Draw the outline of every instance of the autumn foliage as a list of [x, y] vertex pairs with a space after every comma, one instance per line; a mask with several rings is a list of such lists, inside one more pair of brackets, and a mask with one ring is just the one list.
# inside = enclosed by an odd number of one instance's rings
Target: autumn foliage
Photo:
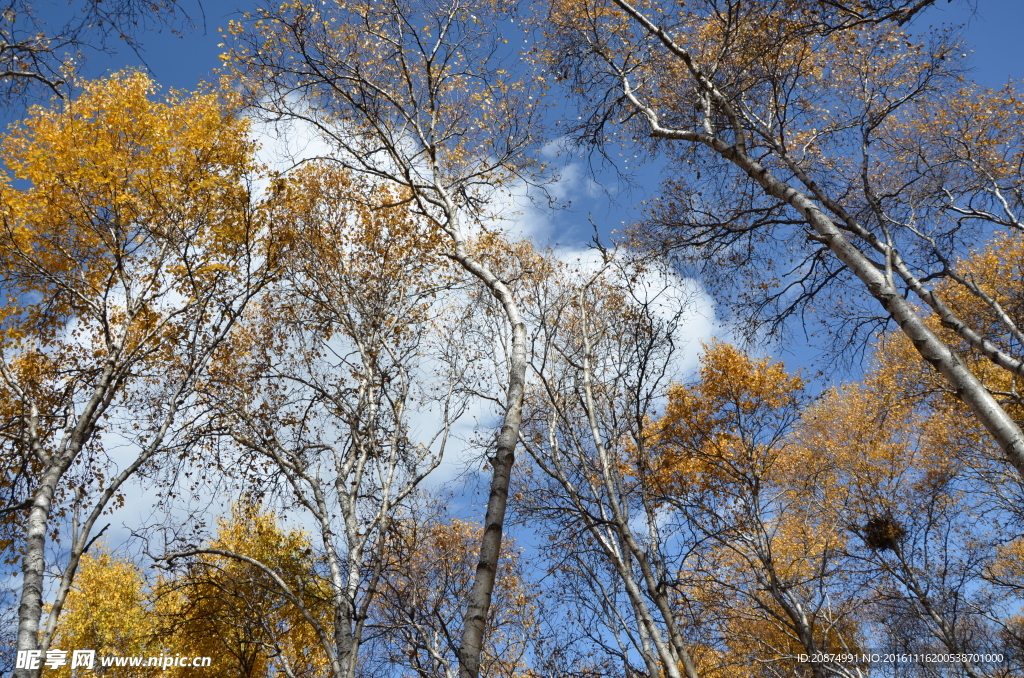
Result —
[[[932, 1], [556, 0], [547, 3], [293, 0], [244, 9], [226, 28], [221, 80], [196, 92], [164, 91], [138, 71], [78, 84], [74, 95], [32, 108], [0, 138], [0, 545], [3, 551], [4, 642], [20, 649], [16, 678], [39, 678], [29, 653], [90, 648], [102, 656], [211, 656], [201, 675], [221, 677], [440, 678], [874, 678], [884, 676], [1006, 678], [1024, 673], [1024, 401], [1022, 115], [1017, 85], [987, 91], [968, 81], [954, 32], [915, 30]], [[558, 148], [659, 159], [666, 180], [619, 239], [583, 250], [548, 249], [505, 228], [514, 195], [561, 199], [545, 166]], [[272, 171], [258, 162], [257, 135], [276, 129], [315, 149]], [[797, 330], [826, 357], [797, 371], [772, 353]], [[951, 661], [868, 662], [874, 654], [957, 657]], [[152, 667], [117, 667], [122, 676], [150, 675]], [[695, 336], [698, 324], [735, 341]], [[170, 675], [200, 675], [197, 668], [169, 667]]]

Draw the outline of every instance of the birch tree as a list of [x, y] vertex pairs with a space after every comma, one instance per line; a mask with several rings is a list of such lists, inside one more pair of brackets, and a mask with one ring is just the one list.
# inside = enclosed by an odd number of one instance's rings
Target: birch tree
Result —
[[328, 146], [332, 162], [403, 189], [402, 202], [447, 238], [443, 252], [499, 300], [508, 324], [506, 381], [494, 389], [502, 419], [493, 451], [487, 455], [492, 478], [474, 587], [469, 597], [460, 646], [460, 677], [475, 678], [479, 673], [480, 654], [501, 545], [509, 485], [520, 424], [526, 362], [526, 330], [518, 303], [506, 282], [495, 275], [472, 245], [474, 234], [496, 190], [527, 174], [531, 164], [526, 155], [535, 141], [539, 93], [531, 82], [513, 76], [503, 58], [505, 47], [498, 25], [513, 5], [501, 2], [427, 2], [396, 0], [381, 3], [363, 1], [322, 3], [294, 2], [264, 6], [229, 28], [232, 50], [224, 57], [250, 95], [253, 108], [270, 119], [298, 124]]
[[843, 553], [849, 538], [844, 526], [833, 517], [806, 508], [820, 482], [804, 449], [794, 445], [791, 435], [806, 403], [803, 380], [769, 359], [755, 360], [730, 345], [717, 343], [705, 347], [697, 380], [692, 385], [675, 384], [670, 388], [664, 415], [653, 422], [652, 453], [646, 461], [651, 491], [667, 512], [664, 528], [689, 537], [688, 557], [678, 576], [677, 591], [697, 610], [694, 623], [717, 641], [710, 644], [724, 666], [739, 661], [756, 675], [755, 664], [769, 672], [856, 677], [865, 675], [863, 668], [834, 662], [826, 666], [798, 663], [797, 654], [855, 654], [863, 640], [859, 606], [861, 591], [843, 575]]
[[[18, 651], [44, 651], [49, 644], [80, 558], [97, 535], [95, 528], [106, 510], [122, 500], [126, 482], [171, 446], [175, 424], [192, 402], [194, 388], [245, 306], [267, 280], [269, 257], [256, 238], [264, 230], [247, 181], [257, 174], [246, 126], [218, 94], [173, 94], [154, 102], [154, 86], [142, 75], [124, 74], [86, 85], [82, 97], [53, 108], [40, 108], [3, 138], [2, 152], [7, 170], [0, 191], [0, 281], [6, 300], [0, 315], [0, 387], [3, 391], [2, 453], [5, 458], [5, 487], [12, 501], [4, 515], [7, 556], [21, 565]], [[46, 559], [48, 534], [59, 535], [65, 555], [63, 560]], [[58, 573], [49, 611], [43, 616], [47, 568]], [[110, 435], [130, 451], [115, 457], [105, 448]], [[14, 675], [37, 676], [38, 669], [22, 667]]]
[[626, 675], [644, 674], [696, 678], [701, 674], [693, 637], [679, 617], [676, 602], [664, 583], [670, 577], [677, 546], [662, 535], [657, 507], [644, 482], [624, 470], [648, 455], [646, 422], [668, 383], [674, 354], [679, 350], [677, 328], [688, 309], [686, 295], [652, 282], [653, 291], [641, 282], [651, 271], [642, 260], [619, 259], [607, 250], [594, 270], [576, 270], [548, 261], [524, 262], [532, 275], [522, 277], [532, 323], [531, 386], [522, 443], [535, 467], [517, 495], [524, 518], [538, 521], [550, 541], [546, 548], [559, 573], [565, 572], [580, 588], [564, 587], [581, 620], [585, 609], [605, 628], [593, 632]]
[[138, 0], [116, 0], [112, 2], [89, 0], [67, 3], [64, 9], [45, 0], [6, 0], [0, 13], [0, 89], [8, 104], [39, 88], [51, 94], [66, 95], [73, 87], [74, 70], [84, 59], [88, 51], [114, 51], [114, 46], [125, 47], [137, 52], [141, 49], [140, 36], [145, 30], [162, 27], [174, 31], [196, 21], [177, 0], [142, 1]]
[[451, 269], [439, 252], [440, 234], [407, 210], [399, 194], [361, 181], [336, 165], [308, 164], [280, 187], [280, 199], [289, 204], [290, 219], [280, 224], [282, 241], [289, 243], [282, 282], [256, 304], [229, 347], [219, 355], [204, 393], [214, 415], [206, 434], [228, 440], [237, 451], [237, 480], [248, 492], [278, 504], [282, 512], [309, 521], [316, 558], [322, 563], [322, 594], [327, 612], [321, 615], [274, 564], [235, 548], [184, 547], [164, 556], [164, 560], [213, 556], [232, 559], [263, 572], [281, 600], [310, 629], [310, 639], [327, 659], [321, 670], [336, 678], [355, 677], [369, 616], [392, 558], [395, 525], [429, 473], [441, 463], [453, 423], [465, 408], [458, 378], [443, 359], [429, 363], [447, 342], [446, 333], [459, 324], [438, 303], [451, 283]]
[[[379, 586], [380, 594], [369, 621], [374, 639], [362, 661], [364, 675], [454, 678], [458, 673], [458, 648], [464, 601], [473, 577], [478, 529], [466, 521], [450, 518], [435, 500], [430, 506], [415, 507], [393, 525], [396, 535], [387, 568]], [[523, 555], [510, 539], [499, 562], [499, 571], [481, 662], [483, 675], [510, 678], [527, 675], [531, 650], [535, 645], [537, 591], [524, 580]]]
[[[691, 255], [712, 282], [732, 281], [717, 290], [733, 292], [736, 312], [777, 331], [788, 318], [812, 308], [824, 308], [837, 323], [827, 329], [840, 344], [893, 321], [1001, 447], [1009, 463], [1024, 474], [1024, 436], [999, 395], [986, 388], [966, 357], [977, 355], [994, 368], [1018, 376], [1022, 368], [1017, 321], [960, 264], [968, 249], [994, 235], [1020, 232], [1020, 103], [1014, 87], [990, 93], [963, 79], [966, 50], [948, 30], [917, 37], [900, 27], [913, 16], [926, 16], [929, 2], [859, 3], [745, 1], [681, 3], [601, 1], [548, 4], [548, 65], [579, 96], [582, 123], [575, 131], [600, 147], [614, 139], [666, 152], [673, 168], [661, 203], [651, 210], [648, 234], [658, 245]], [[996, 314], [994, 324], [975, 324], [949, 303], [954, 287]], [[956, 343], [939, 336], [938, 324], [956, 333]]]

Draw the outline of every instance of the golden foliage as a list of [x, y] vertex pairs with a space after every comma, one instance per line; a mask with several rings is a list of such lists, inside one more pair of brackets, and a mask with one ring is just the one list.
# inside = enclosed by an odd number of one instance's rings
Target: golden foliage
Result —
[[[220, 93], [194, 95], [172, 92], [160, 103], [152, 101], [156, 86], [140, 73], [126, 73], [83, 85], [83, 94], [60, 109], [33, 108], [30, 117], [11, 128], [0, 148], [0, 156], [8, 169], [0, 189], [0, 213], [4, 223], [0, 236], [0, 254], [8, 294], [39, 295], [43, 302], [25, 308], [21, 303], [6, 304], [3, 319], [8, 340], [32, 331], [44, 339], [52, 339], [60, 321], [76, 316], [104, 322], [100, 309], [114, 284], [127, 285], [126, 273], [141, 277], [134, 284], [169, 285], [186, 295], [199, 278], [214, 275], [226, 253], [244, 244], [249, 236], [245, 215], [249, 197], [241, 180], [253, 168], [246, 122], [234, 115]], [[206, 250], [206, 260], [186, 269], [166, 263], [168, 247], [187, 260], [186, 246]], [[140, 313], [140, 333], [156, 319]], [[15, 314], [23, 316], [15, 330]]]
[[[163, 633], [160, 617], [153, 608], [142, 572], [131, 562], [116, 557], [103, 547], [83, 556], [74, 586], [65, 603], [60, 623], [52, 643], [53, 648], [67, 651], [69, 659], [73, 650], [94, 650], [97, 655], [138, 656], [161, 655], [167, 648], [181, 652], [191, 648], [180, 647], [169, 634]], [[151, 668], [126, 668], [121, 675], [139, 677], [151, 672]], [[71, 675], [70, 665], [60, 668], [56, 674], [63, 678]]]
[[[142, 572], [131, 562], [102, 549], [84, 556], [72, 591], [67, 598], [52, 646], [61, 650], [92, 649], [100, 656], [208, 656], [214, 660], [207, 672], [214, 676], [246, 678], [275, 675], [274, 662], [287, 661], [296, 675], [315, 675], [325, 668], [325, 655], [305, 621], [284, 599], [263, 571], [231, 558], [211, 554], [198, 557], [184, 574], [147, 584]], [[273, 516], [248, 505], [235, 505], [231, 518], [219, 521], [218, 535], [206, 547], [231, 551], [260, 560], [282, 576], [318, 614], [323, 614], [325, 590], [316, 572], [317, 562], [312, 556], [308, 537], [300, 531], [282, 529]], [[150, 675], [154, 668], [119, 668], [117, 675], [134, 676]], [[190, 675], [194, 668], [168, 667], [169, 675]], [[71, 676], [67, 665], [54, 675]]]
[[[387, 573], [381, 585], [374, 622], [391, 629], [388, 641], [390, 661], [401, 666], [431, 668], [439, 676], [445, 661], [450, 668], [456, 666], [455, 648], [451, 643], [460, 630], [464, 603], [478, 560], [476, 554], [480, 537], [480, 528], [464, 520], [433, 516], [420, 521], [404, 520], [394, 526], [396, 538]], [[536, 591], [524, 578], [520, 553], [514, 541], [508, 540], [502, 550], [494, 595], [489, 613], [487, 639], [481, 661], [481, 674], [511, 678], [526, 675], [526, 655], [536, 629]]]
[[731, 345], [716, 342], [706, 346], [702, 356], [698, 382], [695, 386], [675, 385], [668, 390], [668, 402], [663, 416], [652, 424], [656, 454], [652, 461], [651, 482], [662, 493], [693, 488], [712, 490], [746, 478], [766, 476], [779, 459], [779, 436], [795, 418], [805, 382], [801, 377], [787, 374], [783, 365], [770, 359], [755, 360]]
[[[283, 596], [277, 583], [262, 569], [228, 556], [202, 553], [183, 576], [162, 583], [161, 594], [178, 600], [175, 617], [164, 621], [200, 655], [231, 659], [214, 675], [254, 677], [274, 675], [281, 669], [274, 665], [286, 662], [295, 675], [316, 675], [326, 669], [328, 659], [313, 630], [299, 610]], [[207, 547], [253, 558], [276, 572], [322, 623], [330, 625], [328, 586], [316, 569], [321, 563], [313, 554], [308, 535], [298, 530], [281, 528], [275, 516], [249, 504], [235, 504], [230, 519], [220, 519], [217, 534]]]
[[[25, 592], [34, 591], [33, 581], [42, 576], [44, 529], [53, 540], [62, 536], [60, 519], [67, 517], [71, 501], [90, 527], [108, 503], [124, 501], [119, 488], [124, 478], [112, 480], [99, 431], [117, 429], [123, 440], [133, 442], [139, 465], [158, 453], [161, 439], [189, 396], [195, 374], [203, 372], [209, 349], [220, 341], [249, 297], [266, 281], [257, 234], [263, 227], [247, 183], [258, 173], [246, 122], [237, 115], [239, 100], [230, 92], [170, 92], [158, 98], [156, 86], [142, 73], [126, 72], [83, 84], [77, 98], [32, 108], [25, 119], [10, 126], [0, 143], [0, 292], [5, 300], [0, 312], [0, 424], [5, 486], [13, 485], [12, 504], [31, 497], [36, 509], [17, 531], [31, 533], [24, 547]], [[22, 617], [24, 624], [41, 612], [39, 600], [29, 594]], [[132, 407], [129, 421], [110, 416], [122, 406]], [[3, 515], [4, 523], [15, 523], [26, 514], [12, 511]], [[80, 533], [72, 549], [83, 549], [90, 535]], [[21, 545], [5, 535], [4, 548]], [[64, 555], [46, 564], [60, 568]]]

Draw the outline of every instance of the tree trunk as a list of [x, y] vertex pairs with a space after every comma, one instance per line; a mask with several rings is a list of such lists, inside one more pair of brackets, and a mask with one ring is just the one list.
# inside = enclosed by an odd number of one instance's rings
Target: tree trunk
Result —
[[[477, 678], [480, 674], [480, 660], [488, 613], [495, 584], [497, 567], [500, 553], [515, 447], [518, 441], [521, 424], [526, 370], [526, 328], [521, 321], [512, 326], [512, 348], [506, 409], [494, 456], [488, 459], [493, 469], [485, 520], [485, 526], [480, 549], [480, 558], [464, 618], [462, 638], [459, 653], [459, 678]], [[506, 289], [504, 295], [511, 294]]]

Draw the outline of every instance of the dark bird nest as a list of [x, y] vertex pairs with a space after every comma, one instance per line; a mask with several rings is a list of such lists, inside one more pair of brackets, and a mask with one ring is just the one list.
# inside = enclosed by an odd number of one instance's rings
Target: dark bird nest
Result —
[[900, 524], [891, 518], [883, 517], [875, 517], [870, 519], [862, 529], [862, 534], [865, 544], [869, 547], [876, 550], [891, 550], [895, 551], [906, 533]]

